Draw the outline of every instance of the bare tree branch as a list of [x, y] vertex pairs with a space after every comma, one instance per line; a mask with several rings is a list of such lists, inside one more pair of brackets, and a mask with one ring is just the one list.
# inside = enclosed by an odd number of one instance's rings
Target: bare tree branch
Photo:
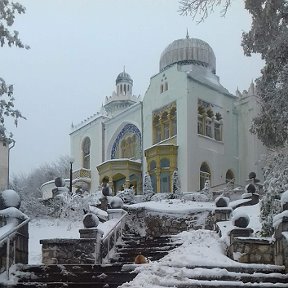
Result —
[[230, 7], [231, 3], [232, 0], [180, 0], [179, 3], [180, 4], [179, 11], [180, 15], [187, 16], [192, 16], [193, 20], [194, 18], [195, 20], [198, 15], [200, 18], [197, 22], [199, 23], [204, 21], [208, 16], [209, 14], [214, 12], [214, 8], [218, 6], [222, 6], [221, 15], [221, 16], [225, 16], [229, 7]]

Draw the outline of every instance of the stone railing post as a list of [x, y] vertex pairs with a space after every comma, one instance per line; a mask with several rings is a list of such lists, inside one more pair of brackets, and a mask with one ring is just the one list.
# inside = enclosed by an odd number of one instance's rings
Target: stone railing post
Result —
[[102, 258], [101, 251], [102, 241], [103, 231], [97, 228], [85, 228], [83, 229], [79, 229], [80, 237], [80, 239], [86, 238], [93, 240], [91, 239], [95, 239], [95, 260], [94, 264], [101, 264], [102, 262]]

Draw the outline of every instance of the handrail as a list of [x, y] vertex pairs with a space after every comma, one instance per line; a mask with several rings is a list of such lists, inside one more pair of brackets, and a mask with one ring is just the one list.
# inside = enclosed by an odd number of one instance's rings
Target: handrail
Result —
[[[10, 265], [9, 267], [10, 249], [10, 238], [16, 234], [19, 229], [25, 225], [30, 221], [30, 219], [29, 217], [12, 229], [3, 234], [0, 238], [0, 245], [6, 241], [7, 242], [6, 253], [6, 268], [7, 278], [9, 281], [9, 273]], [[15, 258], [15, 255], [14, 256]]]
[[117, 226], [118, 226], [119, 222], [122, 222], [122, 220], [128, 213], [124, 210], [122, 210], [122, 214], [123, 214], [116, 223], [112, 226], [110, 231], [105, 235], [106, 236], [102, 238], [103, 243], [106, 239], [107, 239]]
[[30, 220], [29, 216], [28, 218], [9, 231], [8, 231], [1, 236], [0, 237], [0, 246], [5, 240], [7, 239], [4, 239], [8, 237], [19, 229], [30, 221]]
[[[109, 252], [114, 248], [116, 243], [118, 239], [116, 239], [117, 237], [117, 230], [118, 232], [120, 226], [121, 230], [121, 238], [122, 236], [122, 223], [123, 219], [127, 216], [128, 213], [125, 210], [121, 209], [122, 214], [121, 216], [116, 223], [112, 226], [110, 230], [104, 237], [102, 235], [101, 242], [101, 246], [102, 248], [100, 254], [101, 259], [100, 261], [102, 264], [104, 258], [108, 256], [109, 259]], [[106, 242], [109, 242], [105, 245], [107, 245], [107, 253], [103, 258], [103, 250], [102, 250]], [[110, 239], [111, 239], [114, 234], [114, 241], [113, 245], [110, 250]], [[95, 264], [97, 255], [95, 253]]]

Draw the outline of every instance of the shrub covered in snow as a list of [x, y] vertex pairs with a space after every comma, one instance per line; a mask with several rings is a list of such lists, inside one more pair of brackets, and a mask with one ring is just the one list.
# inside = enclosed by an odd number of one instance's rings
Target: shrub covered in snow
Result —
[[180, 180], [179, 178], [178, 169], [176, 169], [173, 173], [172, 177], [173, 191], [172, 191], [175, 196], [173, 197], [176, 198], [181, 198], [183, 195], [181, 188]]
[[150, 175], [147, 173], [145, 173], [144, 177], [143, 194], [143, 201], [150, 201], [152, 196], [154, 195], [154, 193], [153, 189]]
[[0, 210], [2, 210], [10, 207], [14, 207], [18, 209], [20, 208], [21, 201], [20, 198], [19, 194], [15, 191], [10, 189], [6, 190], [5, 190], [0, 193]]
[[133, 190], [131, 189], [125, 189], [124, 191], [118, 192], [116, 196], [122, 199], [123, 203], [128, 204], [134, 204], [135, 202], [135, 194]]

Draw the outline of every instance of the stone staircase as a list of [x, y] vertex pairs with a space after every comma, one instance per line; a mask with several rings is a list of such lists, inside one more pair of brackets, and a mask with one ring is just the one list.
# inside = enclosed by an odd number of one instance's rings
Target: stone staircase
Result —
[[[40, 265], [28, 265], [18, 264], [18, 268], [12, 277], [18, 278], [18, 283], [4, 286], [0, 286], [8, 288], [16, 287], [21, 288], [36, 287], [59, 288], [79, 288], [115, 288], [133, 280], [138, 275], [133, 271], [136, 266], [134, 262], [135, 257], [141, 253], [145, 257], [152, 261], [158, 260], [169, 253], [169, 250], [178, 247], [182, 243], [174, 236], [166, 236], [154, 238], [150, 238], [140, 237], [133, 234], [125, 234], [121, 243], [117, 245], [116, 253], [114, 255], [109, 264], [97, 265], [90, 264]], [[158, 273], [154, 266], [152, 279], [157, 278], [157, 287], [198, 288], [207, 288], [224, 287], [231, 288], [242, 287], [261, 288], [265, 287], [274, 288], [288, 287], [288, 274], [285, 274], [284, 267], [280, 266], [246, 264], [246, 265], [226, 267], [198, 267], [200, 266], [182, 268], [161, 266]], [[137, 287], [132, 283], [125, 284], [125, 287]], [[152, 283], [147, 283], [147, 287], [151, 287]], [[168, 273], [173, 270], [175, 273]], [[166, 274], [162, 272], [167, 270]]]
[[[185, 288], [216, 288], [214, 287], [231, 288], [245, 287], [254, 288], [263, 288], [265, 287], [274, 288], [288, 287], [288, 276], [285, 272], [283, 267], [278, 266], [270, 267], [263, 265], [262, 267], [254, 268], [256, 267], [247, 265], [246, 267], [186, 267], [180, 273], [181, 268], [175, 269], [176, 274], [166, 277], [163, 273], [164, 269], [168, 271], [170, 267], [163, 266], [159, 271], [159, 276], [155, 271], [153, 277], [157, 279], [157, 287], [161, 287], [166, 288], [170, 287]], [[135, 287], [132, 282], [131, 286], [125, 286], [128, 287]], [[151, 283], [147, 283], [147, 287], [151, 286]], [[182, 281], [178, 275], [181, 274]]]
[[132, 234], [126, 234], [122, 239], [122, 243], [117, 245], [117, 251], [114, 256], [111, 260], [111, 262], [116, 263], [120, 263], [125, 264], [130, 263], [134, 263], [134, 260], [137, 255], [141, 254], [151, 261], [155, 261], [160, 259], [169, 253], [169, 251], [181, 245], [181, 242], [176, 240], [178, 239], [173, 236], [165, 236], [150, 238], [143, 237]]
[[[180, 243], [175, 243], [171, 237], [161, 237], [148, 239], [144, 237], [140, 237], [133, 234], [126, 234], [122, 239], [122, 243], [117, 245], [116, 252], [111, 260], [111, 263], [102, 265], [84, 264], [33, 265], [19, 264], [16, 267], [16, 272], [12, 272], [11, 277], [16, 277], [18, 284], [6, 284], [6, 286], [0, 286], [9, 288], [16, 287], [22, 288], [35, 287], [60, 288], [64, 287], [103, 288], [114, 288], [119, 286], [134, 279], [137, 274], [133, 272], [135, 267], [134, 262], [135, 257], [140, 253], [152, 261], [157, 260], [168, 254], [168, 251], [180, 245]], [[124, 269], [123, 264], [126, 264]]]

